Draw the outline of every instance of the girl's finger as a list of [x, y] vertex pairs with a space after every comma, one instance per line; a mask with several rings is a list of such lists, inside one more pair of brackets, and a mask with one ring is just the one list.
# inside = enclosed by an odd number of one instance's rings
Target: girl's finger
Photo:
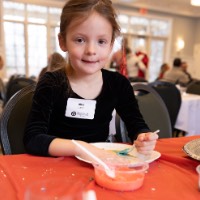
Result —
[[156, 133], [145, 133], [144, 141], [145, 139], [145, 141], [149, 141], [150, 139], [150, 141], [153, 140], [157, 140], [158, 138], [158, 134]]

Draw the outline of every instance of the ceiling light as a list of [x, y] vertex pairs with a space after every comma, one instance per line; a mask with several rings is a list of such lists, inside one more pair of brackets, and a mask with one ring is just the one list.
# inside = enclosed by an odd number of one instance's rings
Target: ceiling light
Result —
[[200, 0], [191, 0], [191, 5], [196, 6], [200, 6]]

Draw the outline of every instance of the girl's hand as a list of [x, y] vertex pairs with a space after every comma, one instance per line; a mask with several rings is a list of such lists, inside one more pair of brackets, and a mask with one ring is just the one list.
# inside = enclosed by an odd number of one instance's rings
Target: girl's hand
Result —
[[134, 142], [136, 148], [139, 154], [140, 153], [146, 155], [152, 154], [151, 153], [154, 149], [158, 138], [158, 134], [156, 133], [149, 132], [147, 133], [143, 133], [139, 134], [137, 138]]
[[[96, 147], [95, 146], [88, 143], [82, 141], [78, 141], [81, 145], [97, 157], [103, 161], [104, 161], [109, 158], [114, 159], [116, 159], [117, 155], [115, 152], [101, 149]], [[91, 162], [97, 162], [92, 158], [79, 148], [75, 147], [76, 149], [76, 155], [77, 155], [83, 159]]]

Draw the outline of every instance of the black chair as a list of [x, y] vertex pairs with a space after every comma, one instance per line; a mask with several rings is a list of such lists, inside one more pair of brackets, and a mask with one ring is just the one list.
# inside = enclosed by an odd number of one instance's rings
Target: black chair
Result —
[[194, 81], [193, 81], [188, 85], [186, 89], [186, 93], [194, 94], [199, 95], [200, 95], [200, 80], [196, 80]]
[[10, 99], [7, 103], [3, 110], [1, 117], [0, 124], [0, 134], [1, 144], [3, 152], [3, 154], [18, 154], [25, 153], [25, 151], [23, 143], [23, 137], [25, 125], [29, 114], [32, 103], [32, 98], [35, 90], [36, 84], [33, 84], [26, 87], [19, 91], [12, 97]]
[[128, 133], [124, 122], [122, 120], [118, 114], [117, 112], [115, 118], [115, 123], [116, 131], [115, 138], [117, 142], [127, 143], [131, 143], [131, 139], [128, 137]]
[[[153, 88], [148, 85], [138, 83], [133, 85], [133, 89], [136, 94], [136, 96], [140, 110], [141, 114], [142, 114], [145, 121], [151, 130], [154, 131], [158, 129], [160, 130], [159, 134], [159, 138], [168, 138], [172, 137], [172, 131], [170, 119], [166, 106], [162, 99], [159, 95]], [[123, 121], [122, 121], [118, 115], [116, 115], [116, 138], [120, 138], [122, 142], [127, 142], [131, 141], [127, 137], [127, 133], [126, 128]]]
[[169, 113], [172, 129], [174, 132], [174, 126], [176, 122], [177, 117], [180, 109], [181, 103], [181, 94], [179, 90], [176, 86], [175, 84], [169, 82], [161, 81], [155, 81], [149, 84], [153, 89], [157, 91], [157, 92], [163, 100], [166, 106]]
[[139, 77], [130, 77], [128, 78], [130, 82], [148, 82], [145, 78]]
[[5, 106], [9, 99], [17, 92], [23, 88], [29, 85], [37, 83], [36, 82], [36, 81], [30, 78], [22, 77], [18, 76], [11, 78], [7, 86], [6, 94], [5, 95], [5, 99], [3, 105]]

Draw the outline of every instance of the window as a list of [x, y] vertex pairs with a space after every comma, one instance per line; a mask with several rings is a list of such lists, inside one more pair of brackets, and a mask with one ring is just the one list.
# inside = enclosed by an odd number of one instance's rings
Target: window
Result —
[[170, 26], [170, 25], [167, 21], [161, 20], [156, 20], [154, 19], [150, 21], [150, 31], [152, 35], [157, 36], [162, 36], [166, 37], [169, 36]]
[[[52, 53], [56, 51], [65, 56], [65, 52], [62, 52], [59, 46], [57, 36], [59, 32], [59, 28], [61, 9], [46, 6], [42, 6], [25, 3], [17, 3], [4, 0], [3, 2], [4, 12], [3, 17], [5, 45], [6, 49], [7, 76], [17, 73], [25, 74], [29, 76], [33, 75], [37, 76], [39, 72], [47, 63], [47, 57]], [[130, 47], [134, 53], [138, 48], [143, 47], [149, 56], [150, 60], [149, 71], [149, 80], [153, 80], [160, 67], [160, 64], [164, 61], [164, 57], [166, 50], [168, 39], [170, 37], [171, 29], [171, 19], [164, 19], [148, 16], [143, 16], [126, 13], [121, 13], [118, 17], [118, 21], [121, 27], [121, 31], [123, 34], [128, 36]], [[120, 37], [115, 40], [113, 53], [121, 48], [121, 41], [122, 37]]]
[[51, 8], [50, 6], [49, 11], [49, 20], [51, 23], [51, 24], [59, 26], [61, 11], [61, 9], [57, 8]]
[[37, 77], [41, 70], [41, 68], [45, 67], [47, 64], [47, 36], [46, 38], [47, 32], [46, 27], [43, 25], [33, 25], [29, 24], [28, 27], [28, 36], [29, 34], [28, 41], [28, 50], [29, 72], [29, 76], [35, 76]]
[[149, 74], [151, 74], [151, 77], [150, 75], [149, 80], [150, 82], [156, 80], [159, 74], [161, 65], [163, 64], [164, 56], [165, 45], [165, 41], [157, 39], [155, 39], [151, 41], [151, 46], [150, 63]]
[[22, 23], [12, 22], [4, 22], [5, 36], [5, 43], [7, 67], [7, 76], [12, 76], [10, 75], [18, 73], [21, 74], [25, 74], [25, 50], [24, 31], [24, 26]]
[[[132, 52], [141, 51], [141, 50], [145, 52], [149, 57], [148, 76], [146, 77], [149, 81], [153, 81], [156, 79], [160, 69], [161, 64], [164, 62], [165, 57], [164, 57], [166, 50], [166, 44], [168, 40], [167, 40], [170, 36], [171, 24], [171, 20], [167, 19], [158, 19], [152, 17], [144, 16], [136, 16], [128, 14], [121, 14], [118, 16], [118, 20], [122, 30], [122, 33], [128, 37], [129, 45], [129, 46], [132, 50]], [[114, 48], [117, 49], [119, 48]]]
[[130, 33], [134, 33], [140, 35], [147, 35], [149, 32], [149, 20], [147, 18], [137, 17], [130, 17]]
[[43, 24], [47, 22], [47, 7], [38, 6], [32, 5], [27, 5], [27, 14], [28, 22], [37, 23]]
[[127, 33], [129, 29], [129, 17], [126, 15], [118, 15], [118, 20], [121, 27], [121, 32], [123, 33]]
[[25, 17], [25, 5], [21, 3], [8, 2], [4, 2], [3, 7], [4, 5], [4, 17], [3, 15], [4, 20], [20, 21], [24, 21]]
[[47, 59], [48, 55], [56, 51], [61, 53], [58, 43], [57, 35], [59, 31], [59, 24], [61, 9], [35, 5], [29, 4], [11, 2], [3, 1], [4, 13], [3, 17], [4, 23], [4, 32], [6, 56], [6, 64], [7, 62], [6, 73], [7, 77], [11, 76], [11, 75], [16, 73], [25, 75], [30, 76], [38, 76], [41, 69], [47, 65]]
[[66, 52], [63, 52], [60, 48], [58, 40], [59, 27], [52, 27], [51, 30], [51, 48], [49, 49], [53, 50], [51, 52], [55, 51], [59, 53], [64, 57], [66, 56]]

